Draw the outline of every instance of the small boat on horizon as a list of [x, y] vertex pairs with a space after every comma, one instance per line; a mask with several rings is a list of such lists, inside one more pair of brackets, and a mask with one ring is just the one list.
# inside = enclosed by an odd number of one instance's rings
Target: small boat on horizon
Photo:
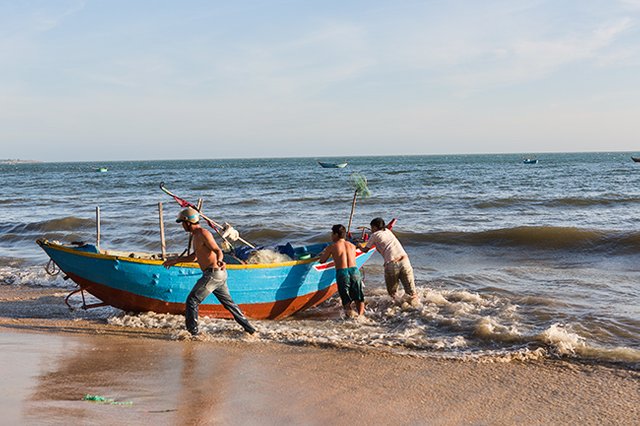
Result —
[[107, 172], [108, 170], [108, 168], [106, 167], [99, 167], [101, 168], [97, 168], [96, 171], [99, 172]]
[[523, 161], [524, 164], [536, 164], [538, 163], [538, 159], [532, 158], [525, 158]]
[[343, 168], [347, 166], [348, 164], [348, 162], [335, 163], [328, 162], [324, 162], [318, 161], [318, 164], [323, 168]]
[[633, 157], [632, 155], [631, 159], [635, 162], [640, 162], [640, 157]]

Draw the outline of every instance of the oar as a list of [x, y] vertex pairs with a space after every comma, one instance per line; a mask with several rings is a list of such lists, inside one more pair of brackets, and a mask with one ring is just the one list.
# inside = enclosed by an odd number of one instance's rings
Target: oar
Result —
[[[197, 206], [181, 198], [174, 194], [170, 191], [164, 186], [164, 182], [160, 182], [160, 189], [167, 194], [172, 197], [183, 208], [190, 207], [196, 210], [209, 226], [215, 230], [221, 238], [228, 242], [222, 235], [222, 231], [223, 227], [205, 215], [200, 211]], [[255, 246], [242, 238], [238, 236], [238, 240], [242, 242], [251, 248], [255, 248]]]

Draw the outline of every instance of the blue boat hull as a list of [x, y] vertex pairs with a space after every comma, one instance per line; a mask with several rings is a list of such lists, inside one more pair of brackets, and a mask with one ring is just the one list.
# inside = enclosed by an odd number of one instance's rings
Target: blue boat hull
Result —
[[[37, 242], [60, 269], [82, 288], [107, 304], [126, 311], [143, 312], [149, 311], [178, 314], [184, 313], [186, 299], [194, 284], [203, 274], [195, 263], [179, 264], [169, 269], [163, 268], [161, 260], [142, 259], [99, 253], [94, 246], [88, 245], [78, 248], [65, 246], [44, 241]], [[275, 264], [255, 265], [227, 265], [229, 290], [234, 300], [247, 316], [256, 319], [279, 319], [321, 303], [336, 292], [334, 263], [319, 264], [316, 258]], [[229, 318], [230, 314], [219, 303], [215, 296], [210, 295], [201, 303], [200, 314], [207, 316]], [[374, 252], [363, 253], [358, 250], [357, 264], [360, 269]], [[318, 253], [325, 245], [308, 246], [310, 253]]]

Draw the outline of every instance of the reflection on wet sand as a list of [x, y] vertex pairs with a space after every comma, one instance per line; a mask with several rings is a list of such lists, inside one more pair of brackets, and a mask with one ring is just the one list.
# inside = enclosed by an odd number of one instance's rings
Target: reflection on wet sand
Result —
[[[162, 334], [152, 338], [112, 335], [106, 327], [92, 331], [108, 334], [57, 334], [0, 330], [0, 371], [2, 378], [0, 406], [3, 424], [260, 424], [333, 424], [337, 423], [412, 424], [511, 424], [518, 423], [551, 424], [562, 418], [566, 424], [582, 423], [585, 419], [625, 425], [636, 418], [639, 404], [638, 373], [626, 370], [610, 370], [605, 367], [572, 365], [558, 362], [489, 364], [403, 357], [380, 353], [364, 353], [248, 342], [239, 340], [226, 343], [164, 340]], [[100, 395], [120, 401], [131, 401], [133, 405], [110, 405], [81, 400], [85, 394]], [[626, 397], [612, 399], [611, 394]]]
[[209, 422], [219, 423], [221, 419], [221, 407], [224, 397], [231, 385], [230, 376], [234, 368], [236, 361], [219, 353], [209, 354], [202, 350], [197, 350], [194, 344], [186, 343], [182, 349], [181, 389], [176, 396], [178, 402], [177, 419], [184, 424], [205, 424]]
[[[66, 343], [59, 353], [41, 362], [42, 373], [36, 377], [36, 383], [24, 413], [25, 418], [35, 422], [74, 418], [82, 421], [99, 422], [103, 413], [128, 421], [143, 421], [155, 418], [161, 422], [196, 424], [203, 424], [220, 418], [220, 406], [233, 385], [229, 380], [237, 361], [232, 355], [219, 350], [206, 351], [205, 343], [193, 342], [173, 342], [98, 336], [90, 336], [77, 339], [65, 337]], [[133, 401], [133, 406], [100, 404], [81, 400], [85, 394], [100, 395], [120, 401]], [[52, 336], [30, 335], [34, 339]]]

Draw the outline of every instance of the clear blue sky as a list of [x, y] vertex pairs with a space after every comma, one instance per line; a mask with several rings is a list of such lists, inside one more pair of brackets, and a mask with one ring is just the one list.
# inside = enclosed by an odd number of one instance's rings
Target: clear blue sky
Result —
[[154, 1], [86, 0], [0, 1], [0, 157], [55, 161], [287, 156], [350, 156], [357, 155], [620, 150], [640, 151], [640, 0], [334, 1]]

